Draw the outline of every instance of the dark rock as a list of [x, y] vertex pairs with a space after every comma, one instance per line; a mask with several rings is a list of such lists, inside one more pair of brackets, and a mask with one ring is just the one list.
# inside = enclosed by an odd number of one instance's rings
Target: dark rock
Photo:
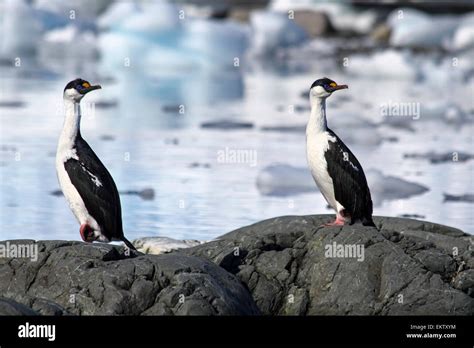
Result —
[[103, 134], [105, 135], [101, 135], [100, 138], [101, 140], [106, 141], [111, 141], [115, 140], [115, 137], [113, 135]]
[[371, 39], [381, 44], [389, 44], [390, 34], [391, 36], [391, 27], [385, 23], [380, 24], [374, 28], [370, 34]]
[[[227, 233], [214, 241], [162, 255], [127, 254], [124, 248], [106, 244], [63, 241], [39, 241], [37, 260], [0, 257], [0, 315], [251, 315], [256, 314], [279, 315], [474, 315], [474, 251], [470, 249], [474, 237], [454, 228], [422, 221], [399, 218], [374, 217], [377, 228], [356, 225], [339, 227], [320, 227], [333, 219], [332, 215], [288, 216], [271, 219]], [[8, 243], [20, 245], [35, 243], [31, 240], [16, 240]]]
[[10, 100], [12, 101], [5, 100], [4, 101], [0, 101], [0, 107], [11, 108], [20, 108], [25, 106], [26, 104], [25, 102], [21, 101], [16, 101]]
[[[474, 301], [472, 297], [472, 253], [468, 250], [473, 237], [453, 228], [427, 222], [407, 219], [379, 217], [374, 219], [379, 229], [357, 225], [338, 227], [319, 227], [324, 223], [332, 220], [334, 216], [292, 216], [275, 218], [257, 223], [226, 234], [214, 241], [175, 253], [205, 257], [234, 274], [247, 286], [262, 313], [271, 315], [474, 315]], [[360, 245], [364, 253], [363, 261], [353, 257], [326, 257], [326, 250], [335, 242], [342, 246]]]
[[189, 168], [209, 168], [212, 166], [208, 163], [201, 163], [197, 162], [193, 162], [188, 165]]
[[461, 272], [455, 277], [453, 281], [454, 285], [457, 289], [461, 290], [467, 293], [469, 296], [474, 297], [474, 269], [468, 269], [468, 270]]
[[252, 10], [247, 8], [242, 8], [238, 7], [236, 8], [232, 8], [229, 15], [230, 19], [240, 22], [244, 23], [248, 23], [250, 18], [250, 14]]
[[263, 126], [260, 128], [262, 131], [269, 132], [293, 133], [304, 133], [306, 129], [306, 126], [287, 126], [284, 125], [280, 126]]
[[453, 152], [441, 153], [428, 152], [423, 154], [415, 153], [404, 154], [404, 158], [417, 159], [424, 159], [429, 161], [434, 164], [450, 162], [456, 163], [459, 162], [464, 162], [474, 158], [473, 154], [466, 153], [462, 152], [454, 151]]
[[221, 120], [219, 121], [213, 121], [205, 122], [201, 124], [201, 128], [208, 129], [229, 130], [248, 129], [253, 128], [253, 124], [249, 122], [240, 122], [229, 120]]
[[162, 108], [162, 110], [166, 113], [176, 113], [174, 114], [182, 113], [182, 105], [164, 105]]
[[464, 202], [473, 203], [474, 201], [474, 194], [473, 194], [453, 195], [444, 193], [444, 201], [447, 202]]
[[437, 250], [422, 250], [414, 256], [426, 269], [434, 273], [439, 274], [443, 276], [448, 279], [453, 275], [457, 268], [456, 264], [452, 257], [441, 252]]
[[50, 192], [51, 195], [56, 196], [58, 197], [63, 195], [62, 191], [59, 189], [57, 189]]
[[294, 21], [308, 33], [310, 37], [317, 37], [327, 35], [335, 32], [327, 14], [321, 11], [317, 11], [302, 9], [294, 10]]
[[100, 101], [96, 101], [93, 105], [97, 108], [104, 109], [110, 108], [114, 108], [118, 106], [118, 101], [116, 100], [104, 100]]
[[399, 217], [406, 218], [422, 219], [426, 217], [424, 215], [416, 214], [402, 214], [400, 215], [399, 216]]
[[38, 315], [38, 313], [31, 309], [27, 306], [10, 299], [0, 297], [0, 316], [13, 316]]
[[165, 145], [166, 144], [178, 145], [179, 143], [179, 139], [177, 138], [166, 138], [164, 141]]
[[120, 194], [125, 195], [136, 195], [142, 199], [145, 200], [153, 200], [155, 196], [155, 192], [153, 188], [145, 188], [139, 191], [137, 190], [135, 190], [121, 191]]
[[[134, 257], [127, 257], [123, 248], [110, 245], [63, 241], [38, 241], [39, 256], [36, 262], [20, 258], [0, 258], [0, 292], [7, 300], [0, 303], [1, 313], [34, 313], [27, 310], [22, 306], [26, 306], [41, 314], [52, 315], [70, 314], [79, 315], [155, 315], [166, 314], [201, 315], [250, 315], [260, 313], [246, 288], [231, 274], [205, 259], [191, 256], [169, 254], [163, 255], [145, 255]], [[10, 241], [10, 243], [34, 243], [34, 241]], [[15, 302], [22, 304], [17, 306]]]

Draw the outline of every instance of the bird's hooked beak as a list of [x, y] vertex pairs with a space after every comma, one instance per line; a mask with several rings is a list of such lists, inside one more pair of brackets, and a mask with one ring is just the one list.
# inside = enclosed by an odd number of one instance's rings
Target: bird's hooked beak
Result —
[[334, 82], [330, 84], [331, 93], [332, 92], [333, 92], [337, 90], [343, 89], [347, 89], [348, 87], [348, 85], [339, 85]]
[[91, 91], [98, 89], [101, 89], [101, 86], [99, 85], [91, 85], [87, 83], [84, 83], [83, 85], [83, 89], [81, 89], [80, 93], [84, 95], [90, 92]]

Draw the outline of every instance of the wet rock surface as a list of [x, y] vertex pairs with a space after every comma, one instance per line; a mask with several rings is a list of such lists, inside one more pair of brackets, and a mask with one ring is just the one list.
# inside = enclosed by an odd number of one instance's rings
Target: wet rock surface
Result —
[[[399, 218], [374, 218], [379, 230], [358, 225], [339, 227], [318, 227], [334, 217], [320, 215], [315, 216], [293, 216], [270, 219], [229, 233], [212, 242], [179, 252], [207, 258], [234, 274], [249, 288], [255, 301], [263, 314], [320, 315], [465, 315], [474, 313], [472, 257], [473, 252], [468, 249], [473, 237], [456, 229], [432, 223]], [[363, 261], [356, 257], [326, 257], [326, 248], [333, 245], [364, 245]]]
[[[310, 216], [288, 216], [269, 219], [228, 233], [210, 242], [160, 255], [129, 254], [124, 248], [111, 245], [64, 241], [39, 241], [37, 260], [15, 257], [0, 257], [0, 315], [294, 315], [474, 315], [474, 252], [472, 248], [473, 237], [457, 229], [429, 222], [400, 218], [374, 217], [377, 228], [356, 225], [339, 227], [320, 227], [334, 218], [331, 214]], [[31, 240], [8, 241], [9, 246], [36, 243]]]
[[[0, 258], [0, 295], [30, 308], [39, 314], [46, 315], [72, 314], [78, 315], [249, 315], [260, 313], [247, 290], [233, 275], [205, 259], [189, 256], [168, 254], [164, 255], [126, 255], [123, 248], [110, 245], [63, 241], [39, 241], [39, 256], [36, 262], [23, 258]], [[0, 314], [7, 314], [16, 309], [15, 305], [10, 304], [9, 308], [2, 310]], [[34, 241], [9, 241], [18, 244], [34, 243]]]

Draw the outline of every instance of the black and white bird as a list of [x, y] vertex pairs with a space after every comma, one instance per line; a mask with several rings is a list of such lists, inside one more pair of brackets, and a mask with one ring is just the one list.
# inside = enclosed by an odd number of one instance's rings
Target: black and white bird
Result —
[[83, 79], [77, 79], [68, 83], [64, 90], [63, 96], [65, 112], [65, 120], [58, 144], [56, 158], [56, 171], [62, 191], [73, 213], [80, 224], [80, 235], [85, 242], [102, 241], [100, 242], [122, 241], [131, 249], [136, 250], [132, 244], [124, 237], [122, 222], [120, 197], [113, 179], [109, 172], [88, 144], [81, 136], [80, 127], [81, 116], [80, 101], [88, 92], [102, 88], [98, 85], [92, 85]]
[[357, 221], [361, 221], [363, 225], [376, 227], [372, 219], [373, 206], [370, 192], [363, 169], [356, 157], [335, 133], [327, 127], [326, 112], [326, 99], [335, 91], [348, 88], [348, 85], [339, 85], [335, 82], [327, 78], [317, 79], [311, 86], [310, 91], [311, 115], [306, 129], [307, 145], [307, 159], [313, 177], [317, 185], [327, 202], [336, 212], [336, 221], [325, 225], [343, 225], [347, 220], [351, 225]]

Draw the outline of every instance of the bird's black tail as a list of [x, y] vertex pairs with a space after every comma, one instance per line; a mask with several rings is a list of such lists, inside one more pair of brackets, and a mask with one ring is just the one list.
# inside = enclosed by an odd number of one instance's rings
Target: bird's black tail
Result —
[[124, 237], [123, 236], [122, 240], [128, 248], [132, 250], [137, 251], [137, 250], [131, 242]]
[[361, 220], [362, 224], [365, 226], [371, 226], [377, 228], [371, 216], [367, 216], [369, 217], [363, 217]]

